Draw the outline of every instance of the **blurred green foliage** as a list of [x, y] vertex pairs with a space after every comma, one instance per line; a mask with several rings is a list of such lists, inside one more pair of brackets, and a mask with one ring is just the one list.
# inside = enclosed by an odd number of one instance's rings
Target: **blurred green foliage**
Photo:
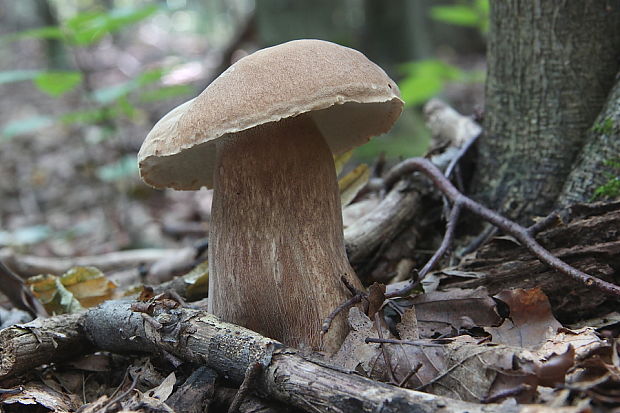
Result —
[[428, 59], [415, 62], [408, 63], [401, 65], [401, 69], [406, 75], [399, 85], [402, 96], [407, 106], [414, 106], [422, 104], [431, 98], [438, 95], [442, 90], [447, 82], [484, 82], [484, 73], [477, 71], [465, 71], [455, 66], [439, 60], [433, 59]]
[[[466, 71], [448, 63], [437, 59], [426, 59], [401, 65], [401, 70], [405, 75], [399, 85], [403, 98], [408, 106], [416, 106], [422, 104], [431, 98], [440, 94], [447, 82], [484, 82], [485, 73], [480, 71]], [[430, 10], [430, 15], [433, 19], [444, 23], [478, 29], [482, 33], [486, 33], [488, 29], [489, 13], [489, 0], [470, 0], [451, 5], [434, 6]]]
[[479, 30], [483, 33], [487, 33], [489, 25], [489, 0], [471, 0], [469, 1], [464, 1], [459, 4], [436, 6], [432, 7], [430, 13], [432, 18], [438, 21], [454, 25], [475, 28]]
[[104, 36], [118, 31], [128, 26], [138, 22], [152, 15], [159, 10], [159, 6], [150, 5], [139, 8], [117, 8], [105, 11], [91, 11], [79, 13], [73, 17], [61, 22], [59, 26], [51, 26], [27, 30], [14, 33], [0, 37], [0, 41], [13, 41], [26, 38], [49, 39], [58, 39], [70, 44], [83, 46], [90, 45], [100, 40]]
[[[113, 123], [108, 121], [122, 117], [132, 119], [140, 114], [137, 104], [188, 94], [192, 89], [186, 85], [162, 86], [160, 81], [167, 71], [161, 68], [146, 70], [123, 83], [92, 90], [84, 85], [86, 74], [79, 68], [61, 71], [45, 69], [33, 70], [15, 70], [0, 72], [0, 84], [14, 82], [31, 81], [38, 90], [47, 95], [57, 98], [83, 85], [83, 95], [86, 101], [85, 108], [55, 116], [37, 116], [16, 120], [4, 125], [0, 131], [1, 140], [5, 140], [61, 122], [65, 124], [105, 124], [106, 128], [112, 127]], [[133, 8], [122, 7], [109, 10], [85, 11], [61, 21], [58, 25], [27, 30], [0, 37], [0, 42], [6, 43], [24, 39], [57, 39], [70, 50], [91, 46], [106, 36], [124, 29], [152, 16], [162, 9], [154, 4]], [[101, 176], [111, 176], [105, 173]]]
[[[448, 83], [452, 82], [461, 83], [483, 83], [485, 79], [485, 72], [481, 70], [465, 70], [457, 66], [438, 59], [432, 58], [401, 64], [399, 69], [403, 76], [399, 84], [402, 97], [408, 110], [404, 112], [389, 139], [377, 138], [355, 151], [357, 156], [368, 161], [378, 153], [383, 152], [389, 157], [397, 157], [420, 156], [426, 151], [430, 138], [428, 130], [419, 126], [425, 123], [419, 107], [432, 98], [440, 95]], [[489, 13], [489, 0], [464, 0], [451, 5], [432, 6], [429, 12], [431, 18], [442, 23], [473, 28], [478, 30], [483, 35], [488, 31]], [[412, 134], [416, 139], [411, 139]]]

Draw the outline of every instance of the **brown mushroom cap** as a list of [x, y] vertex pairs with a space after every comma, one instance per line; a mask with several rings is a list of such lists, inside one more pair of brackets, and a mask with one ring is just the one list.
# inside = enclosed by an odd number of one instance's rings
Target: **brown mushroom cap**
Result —
[[197, 97], [172, 110], [156, 124], [146, 138], [138, 155], [141, 176], [150, 186], [189, 190], [198, 189], [203, 186], [212, 187], [217, 140], [234, 138], [235, 133], [267, 123], [309, 112], [333, 153], [338, 154], [364, 143], [374, 136], [387, 132], [399, 116], [403, 105], [397, 85], [377, 66], [356, 50], [322, 40], [297, 40], [258, 51], [236, 62], [217, 78]]

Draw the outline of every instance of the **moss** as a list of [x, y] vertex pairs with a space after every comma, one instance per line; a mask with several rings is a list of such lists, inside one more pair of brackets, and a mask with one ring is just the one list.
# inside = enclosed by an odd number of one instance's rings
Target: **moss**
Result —
[[612, 172], [605, 173], [608, 177], [608, 181], [604, 184], [598, 187], [595, 191], [591, 199], [592, 200], [604, 199], [608, 199], [615, 198], [620, 196], [620, 156], [609, 160], [605, 162], [605, 165], [611, 168]]

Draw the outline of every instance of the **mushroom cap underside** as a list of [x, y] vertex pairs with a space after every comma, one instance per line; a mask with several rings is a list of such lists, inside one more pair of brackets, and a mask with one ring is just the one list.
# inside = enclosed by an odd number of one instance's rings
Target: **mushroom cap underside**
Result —
[[[223, 139], [234, 139], [236, 133], [261, 125], [306, 113], [313, 119], [334, 154], [338, 154], [364, 143], [372, 137], [387, 132], [399, 116], [403, 105], [398, 88], [385, 72], [359, 52], [333, 43], [319, 40], [296, 40], [256, 52], [236, 62], [217, 78], [197, 97], [173, 109], [158, 122], [147, 136], [138, 155], [141, 177], [151, 186], [189, 190], [212, 186], [217, 142]], [[292, 130], [291, 139], [296, 138]]]

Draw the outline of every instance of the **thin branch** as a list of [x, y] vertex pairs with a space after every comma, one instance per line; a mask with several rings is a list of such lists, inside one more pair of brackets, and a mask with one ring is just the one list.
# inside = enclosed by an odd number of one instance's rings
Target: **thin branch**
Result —
[[457, 154], [452, 159], [446, 169], [445, 174], [446, 178], [450, 178], [451, 175], [455, 169], [459, 162], [469, 150], [481, 135], [483, 133], [478, 133], [470, 139], [462, 146]]
[[527, 229], [485, 207], [462, 194], [443, 175], [439, 169], [428, 160], [421, 158], [412, 158], [402, 162], [394, 167], [388, 174], [385, 181], [388, 188], [395, 184], [402, 176], [418, 171], [423, 173], [432, 180], [436, 187], [444, 193], [455, 205], [460, 204], [465, 208], [496, 226], [519, 241], [543, 263], [560, 272], [588, 286], [595, 287], [608, 294], [620, 297], [620, 287], [585, 273], [567, 264], [551, 254], [532, 237]]
[[[381, 341], [379, 344], [387, 369], [388, 373], [389, 373], [392, 384], [396, 384], [400, 383], [396, 379], [393, 369], [391, 358], [386, 348]], [[380, 339], [384, 338], [383, 336], [381, 322], [381, 317], [377, 311], [374, 316], [374, 320], [376, 329]]]
[[0, 262], [0, 291], [6, 295], [15, 307], [28, 312], [34, 317], [48, 317], [48, 313], [40, 302], [25, 284], [23, 280], [1, 261]]
[[415, 280], [412, 277], [403, 287], [385, 294], [386, 298], [400, 297], [408, 294], [420, 284], [445, 254], [452, 244], [454, 237], [456, 225], [458, 221], [462, 207], [462, 203], [455, 203], [451, 210], [446, 226], [446, 231], [440, 246], [419, 272]]
[[430, 342], [425, 340], [404, 340], [384, 338], [367, 337], [365, 340], [365, 343], [385, 343], [389, 344], [410, 345], [416, 346], [435, 347], [443, 347], [443, 344], [438, 343], [434, 342]]
[[338, 314], [343, 311], [362, 301], [362, 299], [366, 297], [366, 294], [362, 292], [358, 292], [358, 293], [337, 307], [327, 316], [322, 325], [321, 332], [322, 336], [327, 333], [333, 321]]
[[250, 394], [253, 389], [257, 387], [256, 381], [258, 376], [263, 370], [263, 366], [258, 362], [254, 362], [248, 366], [243, 381], [231, 403], [228, 410], [228, 413], [239, 413], [241, 405], [247, 398]]

